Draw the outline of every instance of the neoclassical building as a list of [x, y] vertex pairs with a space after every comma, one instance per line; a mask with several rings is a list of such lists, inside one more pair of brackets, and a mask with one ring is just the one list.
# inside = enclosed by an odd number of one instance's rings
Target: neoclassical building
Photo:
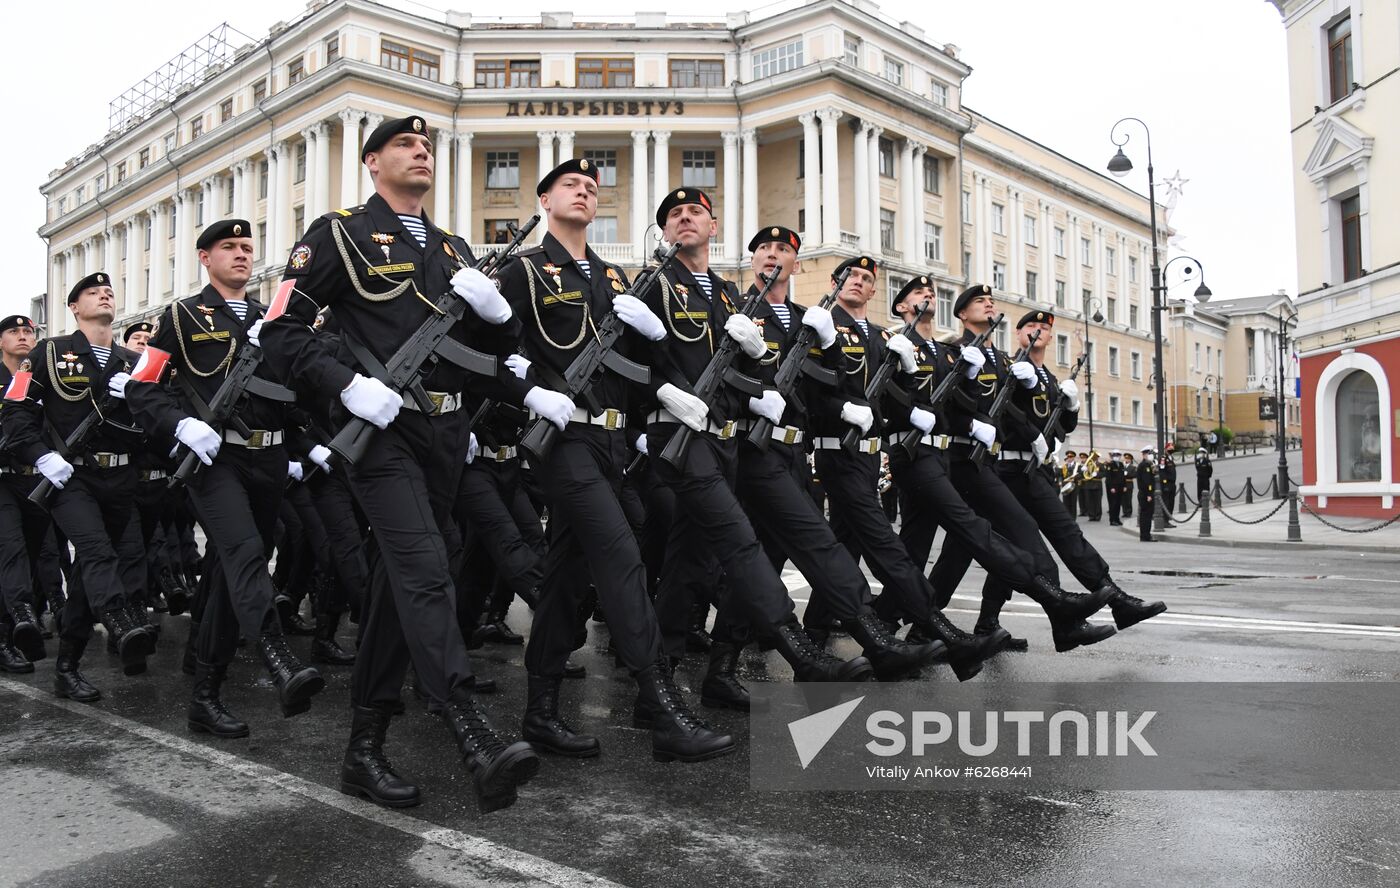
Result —
[[[48, 317], [57, 332], [66, 326], [63, 296], [73, 280], [101, 267], [114, 275], [123, 320], [156, 315], [166, 302], [203, 286], [193, 245], [203, 225], [221, 216], [248, 218], [256, 230], [256, 286], [269, 293], [298, 234], [319, 214], [364, 201], [372, 187], [358, 157], [363, 137], [385, 117], [420, 112], [433, 128], [438, 178], [428, 206], [431, 218], [485, 249], [537, 208], [532, 185], [563, 157], [586, 156], [599, 167], [602, 188], [590, 241], [601, 256], [635, 269], [655, 244], [654, 207], [671, 187], [703, 187], [714, 199], [719, 224], [711, 261], [727, 274], [747, 279], [747, 240], [763, 224], [784, 224], [803, 233], [803, 265], [796, 296], [811, 303], [829, 286], [828, 271], [858, 250], [882, 261], [882, 288], [871, 316], [888, 320], [888, 296], [915, 274], [929, 274], [938, 285], [937, 325], [951, 334], [953, 296], [972, 281], [992, 283], [1014, 317], [1030, 305], [1054, 306], [1063, 320], [1054, 358], [1064, 370], [1084, 346], [1083, 311], [1104, 317], [1093, 324], [1095, 441], [1098, 448], [1139, 446], [1152, 440], [1149, 208], [1143, 196], [962, 104], [962, 86], [973, 71], [955, 45], [935, 43], [916, 23], [893, 21], [868, 0], [817, 0], [760, 18], [745, 13], [680, 19], [653, 12], [619, 20], [562, 13], [508, 21], [450, 12], [441, 20], [414, 16], [364, 0], [322, 0], [260, 40], [238, 46], [223, 28], [114, 102], [109, 132], [53, 173], [43, 188], [48, 212], [40, 231], [51, 247]], [[1084, 422], [1071, 444], [1088, 444]]]

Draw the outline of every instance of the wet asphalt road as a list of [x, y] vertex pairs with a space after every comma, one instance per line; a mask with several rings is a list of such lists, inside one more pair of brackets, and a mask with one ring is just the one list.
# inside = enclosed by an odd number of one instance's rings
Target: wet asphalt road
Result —
[[[740, 741], [736, 755], [700, 765], [656, 765], [645, 732], [628, 727], [633, 691], [605, 653], [606, 629], [597, 625], [579, 658], [590, 674], [565, 686], [565, 716], [602, 738], [604, 756], [583, 762], [551, 758], [511, 809], [481, 816], [443, 728], [414, 698], [389, 735], [392, 760], [424, 789], [424, 805], [401, 812], [385, 812], [334, 790], [345, 733], [348, 670], [328, 670], [328, 686], [308, 715], [281, 720], [271, 688], [246, 651], [232, 671], [225, 700], [253, 725], [250, 739], [218, 742], [186, 733], [183, 714], [189, 681], [177, 668], [187, 620], [164, 618], [165, 634], [147, 677], [127, 680], [96, 639], [83, 668], [105, 696], [95, 707], [56, 701], [49, 692], [52, 658], [30, 676], [0, 676], [0, 765], [5, 799], [0, 828], [0, 886], [395, 886], [548, 884], [890, 886], [921, 885], [1400, 885], [1400, 795], [1389, 793], [1078, 792], [1039, 796], [1010, 792], [759, 793], [749, 790], [744, 717], [706, 712]], [[1085, 524], [1128, 592], [1170, 602], [1167, 614], [1091, 649], [1056, 656], [1044, 619], [1018, 600], [1009, 607], [1003, 623], [1032, 642], [1030, 653], [1001, 655], [975, 681], [1394, 681], [1400, 678], [1400, 555], [1219, 549], [1172, 543], [1143, 545], [1117, 528]], [[514, 729], [524, 702], [521, 648], [495, 646], [478, 653], [478, 669], [503, 685], [485, 704], [499, 725]], [[753, 681], [790, 679], [790, 670], [774, 655], [749, 651], [742, 672]], [[972, 571], [949, 612], [955, 622], [971, 627], [982, 577]], [[694, 656], [681, 669], [682, 683], [697, 688], [705, 665]], [[941, 669], [922, 680], [932, 699], [953, 676]], [[800, 576], [788, 575], [795, 599], [806, 599]], [[511, 622], [524, 631], [529, 613], [518, 608]]]

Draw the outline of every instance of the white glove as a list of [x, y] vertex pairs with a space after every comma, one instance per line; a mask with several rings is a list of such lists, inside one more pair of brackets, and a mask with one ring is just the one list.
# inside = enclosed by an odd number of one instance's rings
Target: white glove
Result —
[[848, 401], [843, 404], [839, 417], [845, 422], [859, 428], [862, 434], [867, 433], [873, 425], [874, 419], [872, 408], [866, 406], [858, 405]]
[[382, 429], [395, 419], [404, 402], [402, 396], [392, 390], [375, 378], [357, 374], [351, 382], [340, 394], [340, 400], [350, 412]]
[[913, 344], [905, 335], [898, 335], [891, 338], [886, 344], [886, 348], [898, 356], [903, 372], [910, 374], [917, 372], [918, 364]]
[[221, 447], [222, 438], [214, 429], [200, 419], [192, 417], [185, 417], [178, 422], [175, 431], [175, 437], [186, 446], [206, 465], [211, 465], [213, 458]]
[[828, 348], [835, 342], [836, 336], [834, 321], [829, 310], [818, 306], [814, 306], [806, 309], [801, 321], [803, 325], [816, 331], [822, 348]]
[[695, 431], [704, 431], [708, 413], [705, 403], [700, 398], [679, 389], [668, 382], [660, 386], [656, 394], [662, 406], [681, 422]]
[[724, 329], [727, 335], [735, 341], [746, 355], [753, 359], [758, 359], [767, 354], [768, 347], [757, 325], [748, 317], [738, 314], [733, 314], [726, 320]]
[[39, 458], [35, 466], [55, 488], [62, 489], [73, 474], [75, 468], [56, 452], [50, 451]]
[[529, 360], [518, 354], [512, 354], [506, 358], [504, 363], [518, 379], [525, 379], [529, 368], [532, 364]]
[[659, 341], [665, 338], [666, 332], [661, 320], [643, 301], [628, 293], [620, 293], [613, 298], [613, 310], [624, 323], [652, 341]]
[[638, 435], [635, 446], [637, 451], [643, 455], [649, 455], [647, 437], [646, 433], [642, 433]]
[[1049, 454], [1049, 447], [1043, 435], [1039, 435], [1032, 443], [1032, 450], [1038, 462], [1044, 462], [1047, 458]]
[[124, 370], [113, 375], [108, 383], [108, 390], [110, 395], [115, 398], [125, 400], [125, 386], [131, 379], [131, 375]]
[[576, 409], [574, 402], [565, 395], [536, 385], [528, 391], [524, 398], [524, 405], [539, 416], [551, 422], [562, 431], [572, 418]]
[[910, 422], [920, 431], [925, 434], [931, 433], [936, 424], [936, 414], [918, 407], [912, 407], [910, 415]]
[[510, 305], [500, 293], [493, 281], [474, 268], [463, 268], [454, 274], [451, 280], [451, 285], [455, 293], [466, 301], [476, 314], [489, 324], [500, 324], [510, 319], [512, 315]]
[[332, 451], [327, 447], [318, 443], [312, 447], [307, 457], [324, 471], [330, 472], [332, 468], [330, 462], [333, 455]]
[[994, 425], [986, 423], [975, 418], [971, 420], [971, 437], [980, 442], [988, 448], [992, 447], [996, 440], [997, 430]]
[[260, 332], [265, 321], [265, 319], [260, 318], [248, 329], [245, 335], [246, 340], [254, 346], [260, 348], [260, 339], [259, 341]]
[[471, 464], [479, 454], [479, 443], [477, 438], [474, 433], [470, 433], [469, 438], [469, 444], [465, 460], [465, 464]]
[[290, 479], [297, 481], [302, 481], [304, 473], [302, 463], [295, 461], [289, 461], [287, 474]]
[[1077, 385], [1073, 379], [1067, 379], [1059, 384], [1060, 392], [1064, 394], [1069, 401], [1068, 409], [1077, 412], [1080, 408], [1079, 391]]
[[750, 411], [759, 416], [767, 419], [776, 425], [781, 425], [781, 419], [786, 408], [786, 400], [775, 390], [770, 389], [765, 391], [761, 397], [750, 397], [748, 402]]
[[1027, 389], [1032, 389], [1036, 387], [1039, 381], [1035, 366], [1027, 361], [1019, 361], [1011, 364], [1010, 370], [1013, 376]]
[[969, 365], [965, 373], [967, 379], [975, 379], [980, 372], [986, 361], [986, 356], [979, 348], [975, 348], [969, 345], [962, 348], [960, 354], [961, 359]]

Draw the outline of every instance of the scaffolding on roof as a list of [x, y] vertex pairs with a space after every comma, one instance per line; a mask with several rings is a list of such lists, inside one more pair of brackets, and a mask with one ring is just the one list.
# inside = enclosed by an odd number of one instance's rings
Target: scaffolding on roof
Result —
[[[255, 42], [225, 21], [109, 103], [109, 135], [120, 133], [144, 119], [153, 111], [171, 102], [192, 87], [221, 70], [237, 57], [239, 47]], [[241, 40], [238, 47], [231, 42], [232, 37]]]

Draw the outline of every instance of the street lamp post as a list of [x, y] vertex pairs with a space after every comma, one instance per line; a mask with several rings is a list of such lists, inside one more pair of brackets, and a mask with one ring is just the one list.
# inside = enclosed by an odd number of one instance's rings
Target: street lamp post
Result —
[[1278, 458], [1276, 492], [1277, 499], [1288, 496], [1289, 482], [1286, 454], [1286, 429], [1284, 388], [1285, 362], [1287, 343], [1287, 322], [1296, 319], [1296, 314], [1288, 317], [1285, 309], [1281, 307], [1278, 319], [1278, 340], [1279, 352], [1276, 375], [1276, 415]]
[[[1208, 416], [1209, 421], [1216, 422], [1216, 428], [1224, 428], [1225, 414], [1225, 405], [1223, 393], [1223, 374], [1207, 374], [1202, 383], [1202, 390], [1208, 393], [1212, 382], [1215, 381], [1219, 415], [1218, 422], [1214, 416]], [[1218, 442], [1222, 448], [1224, 443], [1222, 437]], [[1218, 451], [1217, 456], [1221, 455]]]
[[1097, 324], [1102, 323], [1104, 318], [1100, 311], [1101, 303], [1097, 298], [1092, 297], [1085, 300], [1083, 307], [1084, 337], [1084, 346], [1085, 352], [1089, 357], [1085, 365], [1086, 381], [1089, 447], [1091, 452], [1095, 450], [1094, 437], [1094, 410], [1093, 377], [1095, 358], [1092, 342], [1089, 335], [1089, 324], [1092, 314], [1092, 320]]

